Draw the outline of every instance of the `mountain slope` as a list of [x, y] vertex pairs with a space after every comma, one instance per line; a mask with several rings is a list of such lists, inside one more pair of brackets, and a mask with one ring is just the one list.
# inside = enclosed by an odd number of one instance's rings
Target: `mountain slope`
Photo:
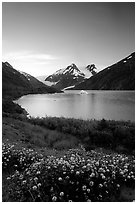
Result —
[[36, 78], [43, 83], [47, 85], [49, 84], [46, 84], [45, 79], [46, 77], [47, 79], [48, 75], [40, 75], [42, 76], [37, 76]]
[[89, 64], [91, 65], [87, 65], [86, 67], [81, 67], [79, 68], [81, 72], [83, 72], [85, 76], [86, 79], [87, 77], [87, 79], [91, 77], [92, 76], [93, 76], [98, 72], [94, 71], [97, 69], [95, 65], [93, 64]]
[[45, 82], [51, 83], [52, 87], [54, 87], [58, 89], [63, 89], [67, 87], [75, 85], [81, 82], [82, 82], [85, 77], [84, 73], [83, 73], [79, 70], [75, 64], [71, 64], [71, 65], [64, 69], [61, 69], [57, 71], [52, 75], [48, 76], [45, 80]]
[[28, 74], [21, 72], [23, 73], [21, 73], [15, 69], [7, 62], [3, 63], [2, 64], [2, 93], [3, 97], [14, 97], [12, 98], [18, 97], [25, 94], [36, 93], [53, 93], [57, 91], [54, 88], [46, 86], [35, 78]]
[[132, 54], [120, 61], [112, 65], [101, 71], [95, 75], [81, 83], [75, 86], [74, 89], [78, 89], [79, 90], [83, 89], [92, 90], [135, 90], [135, 53], [132, 53]]
[[50, 86], [60, 89], [67, 89], [71, 87], [73, 87], [78, 84], [85, 80], [87, 78], [89, 78], [97, 73], [95, 71], [96, 68], [94, 64], [89, 65], [86, 67], [82, 67], [78, 68], [75, 64], [72, 63], [72, 64], [67, 67], [68, 68], [61, 69], [57, 71], [53, 74], [49, 76], [46, 78], [44, 83]]

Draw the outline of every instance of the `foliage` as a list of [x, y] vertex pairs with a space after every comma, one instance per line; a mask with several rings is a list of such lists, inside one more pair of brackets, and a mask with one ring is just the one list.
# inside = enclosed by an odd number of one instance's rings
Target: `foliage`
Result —
[[17, 104], [16, 104], [13, 102], [9, 100], [3, 99], [2, 102], [2, 111], [6, 113], [18, 114], [22, 114], [26, 111], [22, 108]]
[[[102, 152], [92, 151], [87, 152], [83, 150], [77, 149], [71, 149], [66, 152], [64, 156], [60, 157], [52, 156], [47, 156], [45, 159], [43, 156], [36, 153], [34, 157], [34, 151], [30, 149], [24, 149], [20, 151], [15, 148], [11, 143], [7, 145], [3, 144], [3, 166], [4, 170], [8, 169], [9, 165], [14, 168], [15, 168], [13, 174], [7, 177], [8, 187], [11, 200], [20, 202], [29, 201], [47, 202], [54, 201], [63, 202], [73, 201], [82, 202], [87, 201], [91, 202], [102, 201], [123, 201], [121, 195], [123, 186], [134, 190], [135, 180], [135, 163], [134, 156], [130, 156], [128, 157], [122, 154], [118, 154], [114, 153], [107, 154]], [[134, 197], [126, 200], [127, 201], [133, 201]], [[28, 160], [28, 156], [33, 160]], [[16, 156], [16, 161], [15, 158], [15, 154]]]
[[43, 126], [42, 127], [46, 128], [66, 134], [69, 134], [79, 139], [84, 145], [88, 147], [89, 150], [89, 145], [93, 146], [95, 145], [99, 147], [110, 148], [114, 150], [120, 145], [123, 146], [127, 153], [131, 153], [134, 151], [135, 147], [135, 124], [130, 122], [118, 121], [107, 121], [104, 119], [100, 121], [94, 120], [88, 120], [86, 121], [78, 119], [68, 118], [47, 117], [45, 118], [31, 118], [27, 121], [35, 125]]

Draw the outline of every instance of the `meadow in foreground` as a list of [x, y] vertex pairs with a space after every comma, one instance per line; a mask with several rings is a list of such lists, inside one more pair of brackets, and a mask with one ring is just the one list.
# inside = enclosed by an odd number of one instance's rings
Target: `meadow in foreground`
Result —
[[9, 172], [7, 177], [9, 196], [11, 201], [31, 201], [48, 202], [52, 201], [63, 202], [73, 201], [82, 202], [87, 201], [91, 202], [100, 201], [134, 201], [135, 174], [135, 159], [133, 155], [128, 156], [123, 154], [98, 152], [94, 150], [86, 151], [83, 149], [68, 149], [63, 156], [44, 156], [31, 149], [25, 148], [17, 148], [17, 144], [3, 143], [3, 172], [8, 172], [10, 167], [11, 172]]

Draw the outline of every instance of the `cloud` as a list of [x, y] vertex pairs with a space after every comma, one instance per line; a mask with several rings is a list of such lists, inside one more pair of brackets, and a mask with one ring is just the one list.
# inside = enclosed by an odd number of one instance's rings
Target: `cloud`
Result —
[[3, 53], [2, 61], [4, 62], [7, 61], [16, 69], [22, 71], [23, 71], [32, 75], [33, 76], [48, 75], [54, 72], [56, 70], [54, 70], [57, 66], [58, 63], [61, 58], [60, 58], [57, 56], [52, 55], [43, 53], [39, 53], [28, 51], [23, 51], [21, 52], [10, 52], [5, 54]]
[[[28, 61], [27, 62], [31, 61], [30, 62], [34, 61], [32, 62], [37, 62], [37, 63], [41, 61], [43, 61], [43, 62], [40, 63], [44, 63], [45, 60], [46, 61], [58, 60], [59, 58], [55, 56], [48, 54], [39, 53], [35, 53], [27, 51], [22, 51], [24, 52], [12, 52], [5, 55], [3, 55], [3, 61], [14, 60], [14, 61], [17, 60], [17, 61], [19, 60], [23, 60], [24, 62]], [[45, 62], [46, 63], [48, 62]]]

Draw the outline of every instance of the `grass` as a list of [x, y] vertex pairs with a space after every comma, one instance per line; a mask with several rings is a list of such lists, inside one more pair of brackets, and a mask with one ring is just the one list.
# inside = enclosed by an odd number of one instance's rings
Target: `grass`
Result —
[[42, 119], [38, 118], [33, 118], [29, 119], [30, 124], [38, 125], [44, 128], [48, 128], [48, 129], [71, 135], [80, 140], [82, 144], [84, 144], [85, 148], [87, 149], [91, 149], [95, 147], [102, 147], [114, 150], [121, 152], [122, 151], [125, 153], [134, 153], [135, 145], [134, 146], [135, 136], [135, 124], [130, 122], [129, 120], [128, 122], [122, 121], [108, 121], [104, 119], [100, 121], [94, 120], [86, 120], [88, 121], [78, 119], [68, 118], [70, 119], [64, 118], [51, 117], [47, 117]]
[[[3, 135], [6, 135], [6, 138], [10, 137], [18, 139], [25, 143], [29, 143], [34, 146], [51, 148], [60, 149], [65, 149], [78, 147], [79, 144], [83, 144], [86, 150], [96, 149], [94, 148], [99, 147], [109, 149], [119, 152], [119, 153], [134, 154], [135, 144], [134, 145], [135, 137], [135, 124], [130, 122], [119, 121], [109, 121], [103, 120], [99, 121], [93, 120], [88, 120], [86, 121], [77, 119], [49, 117], [41, 119], [39, 118], [33, 118], [29, 119], [20, 117], [15, 118], [11, 117], [3, 117]], [[8, 132], [12, 132], [9, 135]]]
[[72, 135], [62, 133], [58, 131], [54, 130], [54, 131], [40, 126], [29, 123], [25, 121], [21, 121], [17, 119], [9, 118], [3, 118], [3, 142], [7, 140], [8, 139], [13, 142], [17, 142], [16, 141], [24, 144], [25, 145], [35, 148], [53, 148], [57, 150], [61, 150], [66, 149], [73, 148], [77, 147], [80, 142], [77, 138]]

